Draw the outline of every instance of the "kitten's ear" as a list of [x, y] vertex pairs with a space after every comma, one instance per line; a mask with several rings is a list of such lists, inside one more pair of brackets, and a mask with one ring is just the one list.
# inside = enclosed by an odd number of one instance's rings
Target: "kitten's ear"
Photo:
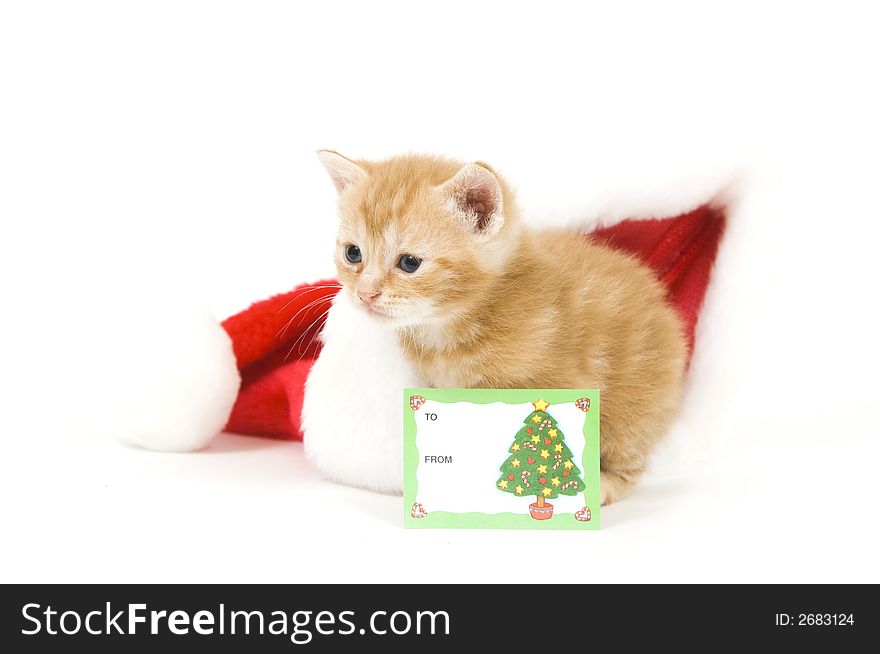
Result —
[[478, 162], [463, 166], [456, 175], [439, 187], [447, 204], [455, 214], [470, 224], [476, 233], [490, 235], [497, 233], [504, 221], [501, 184], [493, 171], [484, 163]]
[[338, 192], [341, 193], [358, 181], [367, 177], [367, 171], [359, 164], [332, 150], [318, 150], [317, 153], [319, 159], [329, 174]]

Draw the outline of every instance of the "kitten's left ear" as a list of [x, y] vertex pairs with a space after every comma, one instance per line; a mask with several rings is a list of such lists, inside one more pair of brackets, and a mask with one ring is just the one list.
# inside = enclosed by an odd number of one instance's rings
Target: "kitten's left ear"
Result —
[[464, 165], [453, 178], [443, 184], [439, 188], [447, 204], [455, 214], [468, 223], [476, 233], [491, 236], [498, 232], [504, 221], [501, 185], [497, 177], [488, 165], [481, 162]]
[[332, 150], [317, 150], [318, 157], [330, 176], [338, 192], [341, 193], [360, 180], [368, 176], [367, 171], [358, 163]]

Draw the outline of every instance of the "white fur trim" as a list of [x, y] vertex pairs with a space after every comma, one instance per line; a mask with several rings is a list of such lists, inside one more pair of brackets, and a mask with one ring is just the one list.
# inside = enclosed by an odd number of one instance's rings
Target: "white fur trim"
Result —
[[419, 385], [417, 375], [404, 358], [391, 328], [376, 322], [352, 302], [344, 289], [335, 299], [322, 334], [325, 345], [308, 378], [305, 388], [302, 422], [305, 452], [308, 459], [327, 479], [380, 492], [402, 493], [403, 465], [402, 408], [404, 387]]

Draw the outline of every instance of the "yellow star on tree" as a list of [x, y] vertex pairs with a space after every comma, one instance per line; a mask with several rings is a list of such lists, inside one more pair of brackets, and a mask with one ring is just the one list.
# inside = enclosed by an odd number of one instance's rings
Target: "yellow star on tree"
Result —
[[520, 450], [520, 446], [518, 443], [514, 443], [511, 448], [512, 452], [516, 452]]
[[546, 459], [549, 457], [549, 451], [545, 449], [542, 449], [540, 453], [540, 457]]
[[543, 400], [542, 398], [537, 401], [532, 403], [536, 411], [541, 412], [545, 412], [550, 403]]
[[540, 416], [536, 415], [534, 417], [533, 415], [532, 422], [536, 424], [537, 424], [541, 422], [541, 420]]
[[550, 438], [556, 438], [558, 434], [558, 430], [554, 428], [547, 431], [548, 434]]
[[508, 486], [508, 480], [504, 479], [503, 479], [498, 482], [499, 489], [500, 488], [505, 490]]
[[531, 442], [536, 444], [540, 442], [540, 436], [536, 435], [533, 435], [531, 438]]
[[514, 488], [517, 495], [522, 495], [524, 491], [523, 487], [519, 485]]
[[566, 460], [564, 463], [564, 468], [567, 470], [569, 470], [573, 468], [574, 467], [572, 462], [570, 461], [572, 460]]
[[552, 491], [550, 488], [544, 487], [546, 488], [543, 488], [542, 492], [545, 497], [549, 497], [552, 493]]
[[539, 465], [537, 469], [537, 472], [541, 474], [543, 474], [547, 472], [547, 466], [545, 465]]
[[553, 477], [551, 480], [551, 484], [554, 486], [559, 486], [560, 484], [560, 479], [557, 477]]
[[563, 447], [562, 444], [558, 443], [554, 446], [554, 449], [556, 453], [561, 452], [563, 451]]
[[517, 458], [515, 458], [510, 461], [512, 467], [516, 468], [520, 467], [521, 461]]

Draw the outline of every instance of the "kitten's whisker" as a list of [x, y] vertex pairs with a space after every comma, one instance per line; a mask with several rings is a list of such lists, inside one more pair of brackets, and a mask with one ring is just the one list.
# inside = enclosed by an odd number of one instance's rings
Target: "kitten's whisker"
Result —
[[276, 338], [283, 338], [284, 335], [289, 327], [300, 313], [318, 305], [323, 302], [330, 301], [328, 298], [322, 296], [308, 303], [302, 307], [290, 318], [282, 329], [276, 334]]
[[[285, 362], [297, 345], [323, 318], [325, 318], [330, 309], [328, 308], [316, 317], [294, 342], [285, 358]], [[302, 356], [309, 345], [314, 341], [314, 338], [321, 329], [317, 328], [313, 334], [306, 348], [301, 351], [298, 350], [298, 355]]]
[[[309, 343], [304, 346], [302, 355], [308, 350], [323, 331], [323, 325], [321, 328], [315, 329], [310, 338]], [[323, 317], [326, 318], [327, 313], [329, 313], [329, 308]]]
[[[317, 326], [320, 321], [325, 318], [329, 310], [320, 316], [318, 316], [300, 338], [302, 338], [311, 331], [311, 334], [308, 341], [303, 340], [298, 351], [299, 356], [303, 356], [308, 349], [313, 343], [322, 330], [322, 327]], [[314, 331], [311, 330], [314, 326]]]
[[[332, 298], [328, 298], [327, 296], [322, 296], [312, 301], [299, 309], [275, 335], [276, 338], [283, 337], [290, 325], [302, 311], [307, 310], [314, 305], [323, 301], [332, 301]], [[308, 292], [306, 291], [286, 303], [282, 310], [288, 306], [292, 302]], [[317, 287], [308, 290], [325, 290], [331, 288], [335, 288], [332, 286], [326, 286], [321, 289]]]
[[280, 313], [286, 309], [290, 304], [304, 295], [314, 291], [330, 289], [334, 288], [339, 289], [343, 288], [341, 284], [337, 285], [325, 285], [313, 286], [307, 289], [300, 292], [294, 297], [289, 300], [285, 305], [278, 310], [278, 313]]
[[[283, 363], [286, 363], [288, 359], [293, 352], [296, 346], [300, 339], [304, 337], [308, 330], [307, 330], [301, 334], [288, 351], [283, 360]], [[327, 311], [310, 324], [309, 328], [310, 330], [321, 317], [326, 316], [326, 313], [329, 312], [329, 308]]]

